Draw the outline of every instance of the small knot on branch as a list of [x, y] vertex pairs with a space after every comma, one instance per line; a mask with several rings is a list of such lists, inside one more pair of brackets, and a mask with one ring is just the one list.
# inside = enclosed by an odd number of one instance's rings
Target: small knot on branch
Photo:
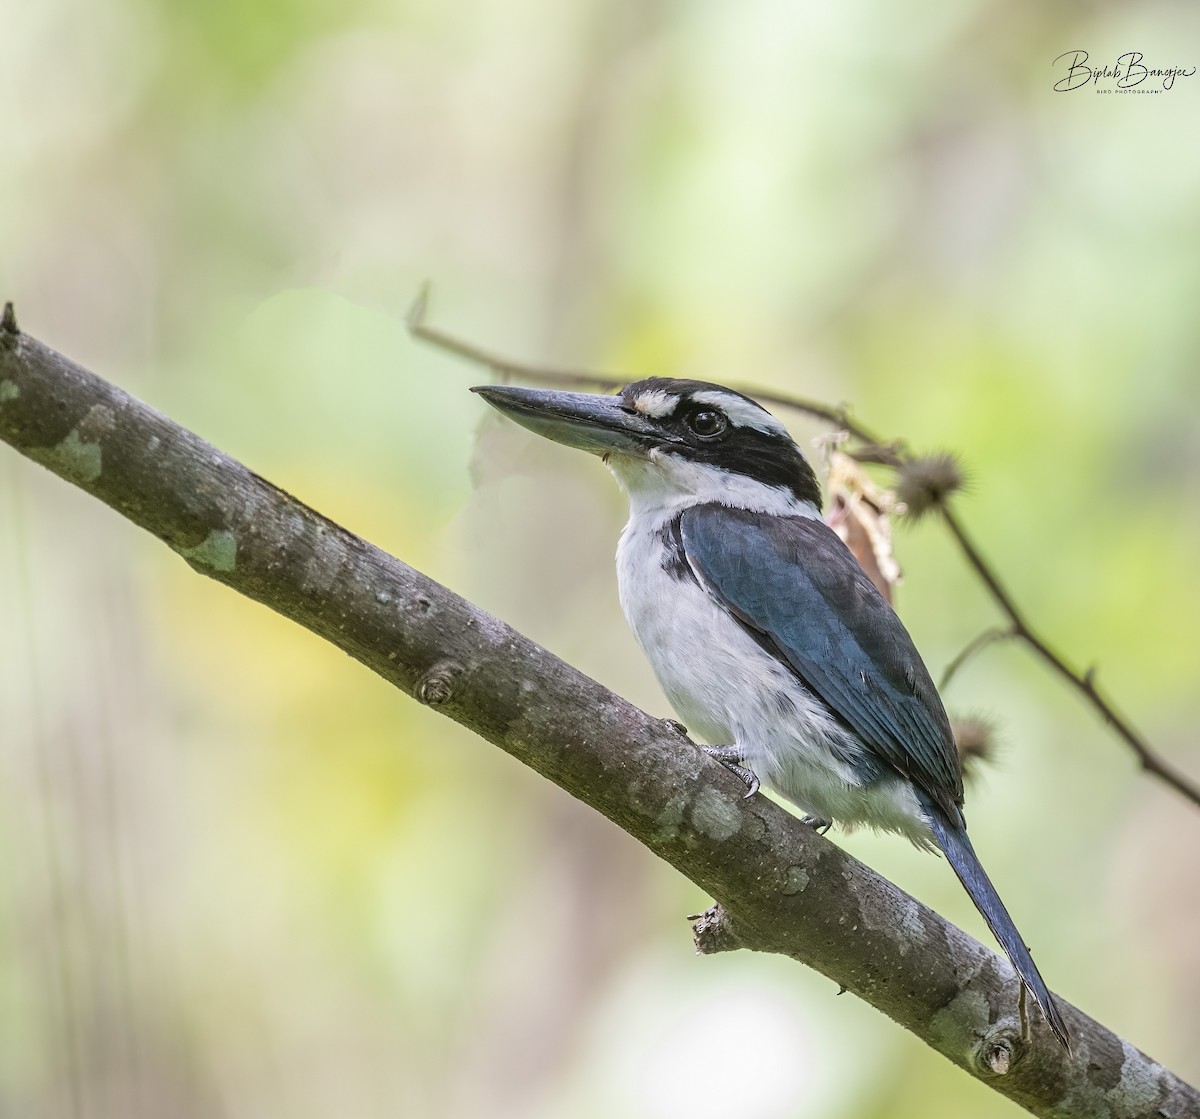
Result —
[[986, 1033], [976, 1045], [972, 1054], [972, 1062], [981, 1075], [988, 1078], [1005, 1076], [1009, 1074], [1019, 1061], [1024, 1051], [1024, 1044], [1010, 1022], [1001, 1022]]
[[421, 703], [431, 706], [437, 706], [445, 703], [451, 698], [457, 679], [464, 671], [461, 665], [451, 660], [438, 662], [425, 672], [420, 679], [415, 690], [415, 696]]
[[407, 612], [416, 614], [422, 617], [426, 617], [433, 613], [435, 607], [433, 602], [427, 595], [421, 594], [417, 594], [405, 608]]
[[910, 459], [900, 467], [895, 490], [896, 496], [908, 518], [918, 520], [932, 510], [944, 507], [950, 496], [965, 486], [965, 475], [958, 457], [954, 453], [944, 452]]
[[696, 952], [701, 955], [737, 950], [743, 947], [743, 942], [731, 925], [727, 912], [719, 904], [715, 904], [703, 913], [689, 916], [688, 920], [693, 921], [693, 939]]
[[0, 313], [0, 331], [15, 336], [19, 334], [19, 330], [15, 315], [14, 305], [10, 300], [4, 304], [2, 315]]

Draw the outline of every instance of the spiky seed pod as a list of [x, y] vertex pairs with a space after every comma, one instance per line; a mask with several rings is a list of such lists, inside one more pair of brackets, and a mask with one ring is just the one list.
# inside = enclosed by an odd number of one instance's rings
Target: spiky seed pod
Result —
[[985, 715], [972, 714], [953, 717], [951, 721], [952, 732], [965, 777], [969, 780], [976, 776], [981, 765], [994, 759], [996, 744], [996, 730], [994, 720]]
[[910, 459], [899, 469], [895, 491], [904, 515], [915, 521], [934, 509], [943, 506], [949, 497], [964, 486], [966, 479], [960, 460], [954, 453], [945, 452]]

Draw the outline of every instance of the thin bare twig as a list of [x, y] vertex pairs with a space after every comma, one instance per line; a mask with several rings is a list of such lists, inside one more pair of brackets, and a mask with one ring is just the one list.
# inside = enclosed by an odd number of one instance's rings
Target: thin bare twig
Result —
[[[629, 382], [629, 378], [608, 376], [593, 372], [530, 365], [504, 357], [426, 323], [429, 299], [429, 285], [424, 285], [406, 315], [407, 328], [414, 337], [476, 364], [489, 368], [502, 378], [525, 377], [561, 385], [597, 388], [610, 390], [622, 387]], [[793, 397], [778, 396], [755, 388], [751, 389], [758, 400], [802, 411], [833, 425], [870, 446], [879, 442], [853, 421], [844, 407], [833, 407], [820, 402]], [[885, 448], [881, 445], [876, 450], [884, 452]]]
[[938, 685], [939, 691], [945, 691], [955, 675], [971, 658], [990, 645], [999, 641], [1011, 639], [1018, 636], [1018, 631], [1012, 626], [1006, 627], [992, 627], [983, 631], [974, 638], [947, 664]]
[[1118, 737], [1127, 744], [1137, 757], [1143, 769], [1161, 779], [1195, 804], [1200, 805], [1200, 785], [1161, 759], [1126, 719], [1117, 713], [1112, 704], [1096, 687], [1094, 666], [1080, 673], [1072, 669], [1060, 655], [1050, 648], [1042, 637], [1031, 628], [1009, 593], [951, 511], [943, 506], [941, 512], [943, 520], [970, 565], [985, 584], [994, 599], [1010, 619], [1014, 637], [1024, 642], [1065, 681], [1088, 700]]
[[627, 382], [594, 373], [548, 368], [534, 368], [505, 358], [427, 324], [425, 320], [429, 298], [429, 285], [425, 284], [406, 315], [406, 323], [412, 336], [473, 363], [490, 369], [502, 378], [527, 376], [563, 385], [609, 389], [619, 388]]
[[[1010, 624], [1006, 629], [985, 631], [946, 669], [945, 683], [960, 666], [961, 661], [1003, 634], [1024, 643], [1087, 701], [1137, 757], [1144, 771], [1156, 776], [1194, 804], [1200, 807], [1200, 785], [1161, 759], [1137, 730], [1115, 710], [1110, 700], [1096, 688], [1094, 667], [1079, 674], [1031, 626], [991, 565], [979, 551], [949, 507], [943, 502], [939, 508], [943, 521], [964, 556]], [[426, 323], [430, 288], [424, 286], [406, 317], [413, 336], [479, 365], [489, 368], [503, 378], [522, 377], [563, 385], [612, 389], [623, 386], [630, 379], [583, 371], [546, 368], [501, 357]], [[760, 401], [801, 412], [842, 429], [864, 445], [853, 453], [858, 459], [900, 469], [914, 459], [901, 442], [885, 440], [851, 417], [846, 405], [834, 406], [807, 398], [758, 389], [752, 386], [733, 386]]]

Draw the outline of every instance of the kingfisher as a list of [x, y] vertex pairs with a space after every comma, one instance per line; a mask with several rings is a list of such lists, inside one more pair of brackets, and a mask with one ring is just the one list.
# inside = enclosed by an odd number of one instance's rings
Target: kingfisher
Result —
[[665, 694], [690, 731], [711, 743], [703, 749], [742, 778], [752, 796], [761, 783], [801, 809], [807, 823], [826, 829], [834, 822], [901, 834], [920, 848], [943, 852], [1060, 1043], [1071, 1048], [1065, 1020], [967, 836], [960, 757], [937, 689], [906, 628], [838, 535], [821, 518], [821, 490], [813, 468], [781, 422], [753, 399], [725, 386], [694, 380], [651, 378], [631, 383], [615, 395], [485, 385], [472, 389], [503, 414], [542, 437], [601, 456], [628, 496], [630, 515], [616, 550], [619, 597], [625, 615]]

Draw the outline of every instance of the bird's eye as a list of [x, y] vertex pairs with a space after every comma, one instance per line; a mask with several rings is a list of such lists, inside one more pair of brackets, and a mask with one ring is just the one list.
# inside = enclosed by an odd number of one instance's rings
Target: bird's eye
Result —
[[712, 438], [724, 432], [727, 426], [727, 420], [723, 414], [714, 410], [706, 409], [692, 413], [687, 419], [688, 426], [695, 434], [704, 438]]

